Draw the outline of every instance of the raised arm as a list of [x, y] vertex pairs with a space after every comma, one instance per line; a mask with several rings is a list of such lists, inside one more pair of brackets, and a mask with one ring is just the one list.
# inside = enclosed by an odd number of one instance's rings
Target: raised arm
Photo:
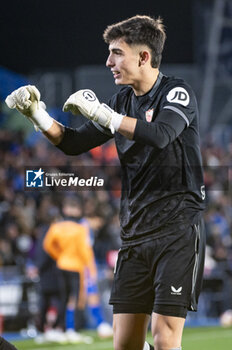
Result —
[[69, 155], [78, 155], [104, 143], [112, 137], [111, 131], [106, 130], [96, 123], [89, 122], [77, 129], [68, 128], [55, 120], [47, 113], [45, 104], [40, 99], [40, 93], [36, 87], [31, 85], [26, 85], [12, 92], [6, 99], [6, 103], [10, 109], [14, 109], [15, 108], [29, 120], [32, 122], [36, 130], [40, 130], [51, 142], [65, 153]]
[[64, 126], [56, 121], [47, 113], [46, 109], [46, 105], [40, 99], [40, 92], [35, 86], [31, 85], [27, 85], [19, 88], [11, 93], [6, 99], [5, 101], [8, 107], [12, 109], [16, 109], [28, 119], [32, 122], [36, 131], [41, 130], [47, 138], [55, 145], [59, 144], [63, 138], [64, 132]]
[[43, 131], [43, 133], [52, 144], [56, 146], [60, 144], [64, 136], [65, 130], [65, 126], [53, 119], [53, 122], [51, 126], [47, 131]]
[[64, 111], [71, 111], [73, 114], [80, 113], [84, 115], [89, 119], [94, 121], [100, 125], [110, 129], [113, 134], [116, 131], [120, 133], [127, 138], [141, 143], [146, 144], [162, 149], [179, 136], [186, 126], [186, 122], [185, 119], [181, 118], [179, 114], [170, 109], [164, 109], [160, 111], [154, 123], [149, 123], [142, 120], [138, 120], [132, 116], [124, 116], [114, 111], [107, 105], [99, 102], [93, 91], [89, 90], [79, 90], [79, 91], [70, 96], [64, 106]]

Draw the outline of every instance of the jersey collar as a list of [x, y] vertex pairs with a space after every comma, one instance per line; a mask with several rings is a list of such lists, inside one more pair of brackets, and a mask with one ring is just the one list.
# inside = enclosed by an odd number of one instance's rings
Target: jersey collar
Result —
[[155, 94], [160, 84], [163, 77], [163, 76], [162, 72], [159, 72], [157, 79], [155, 83], [152, 88], [148, 94], [149, 97], [152, 98], [153, 98], [153, 97]]
[[140, 96], [136, 96], [133, 92], [132, 98], [134, 102], [137, 106], [139, 109], [145, 102], [145, 104], [150, 100], [154, 99], [154, 96], [157, 91], [158, 88], [160, 84], [163, 77], [163, 75], [160, 71], [157, 78], [157, 79], [155, 83], [149, 92], [148, 92], [144, 95]]
[[148, 100], [149, 99], [153, 99], [154, 96], [160, 84], [163, 77], [163, 75], [160, 71], [157, 78], [157, 79], [154, 85], [153, 86], [150, 90], [150, 91], [145, 94], [140, 96], [135, 96], [137, 95], [133, 94], [136, 101], [140, 103], [141, 103]]

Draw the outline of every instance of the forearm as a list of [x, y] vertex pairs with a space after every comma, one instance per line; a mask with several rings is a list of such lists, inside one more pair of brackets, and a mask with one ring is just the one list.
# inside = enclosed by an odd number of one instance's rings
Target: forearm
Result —
[[100, 145], [105, 142], [111, 137], [98, 131], [91, 123], [87, 123], [79, 128], [77, 129], [73, 129], [65, 126], [53, 119], [53, 124], [48, 130], [43, 132], [43, 133], [53, 145], [57, 146], [61, 150], [68, 155], [78, 155]]
[[100, 126], [110, 129], [112, 133], [118, 132], [130, 140], [134, 140], [142, 144], [146, 144], [161, 149], [165, 147], [176, 139], [186, 126], [186, 118], [172, 110], [163, 110], [159, 112], [154, 121], [149, 123], [144, 120], [138, 119], [120, 114], [106, 104], [100, 103], [93, 91], [89, 90], [79, 90], [79, 91], [71, 95], [64, 105], [64, 111], [70, 111], [75, 115], [78, 111], [88, 118], [96, 123]]
[[[94, 126], [92, 122], [87, 122], [77, 129], [70, 128], [68, 127], [64, 127], [63, 132], [63, 136], [60, 135], [61, 139], [60, 143], [55, 146], [68, 155], [78, 155], [88, 151], [91, 149], [101, 145], [109, 140], [113, 136], [109, 133], [104, 133], [99, 130]], [[104, 128], [100, 127], [102, 130]]]
[[149, 123], [145, 121], [139, 120], [129, 117], [124, 117], [118, 130], [118, 132], [130, 140], [134, 140], [140, 143], [145, 144], [161, 149], [168, 145], [176, 136], [173, 130], [168, 126], [161, 123]]
[[185, 121], [177, 114], [167, 110], [162, 110], [158, 115], [155, 121], [150, 123], [142, 120], [138, 120], [133, 118], [128, 117], [124, 117], [118, 131], [123, 135], [129, 139], [134, 140], [142, 144], [146, 144], [157, 148], [162, 149], [175, 140], [181, 133], [184, 129], [186, 125]]
[[48, 130], [43, 132], [43, 133], [48, 139], [52, 144], [56, 146], [56, 145], [60, 144], [64, 136], [65, 128], [62, 124], [59, 123], [55, 120], [53, 120], [53, 124], [52, 125]]
[[135, 129], [133, 139], [138, 142], [140, 143], [149, 145], [156, 148], [161, 149], [165, 148], [167, 145], [174, 141], [174, 140], [177, 136], [175, 131], [171, 126], [161, 122], [150, 123], [140, 120], [139, 119]]
[[136, 126], [138, 120], [130, 117], [125, 116], [122, 120], [122, 121], [118, 130], [118, 132], [127, 138], [131, 140], [133, 139]]

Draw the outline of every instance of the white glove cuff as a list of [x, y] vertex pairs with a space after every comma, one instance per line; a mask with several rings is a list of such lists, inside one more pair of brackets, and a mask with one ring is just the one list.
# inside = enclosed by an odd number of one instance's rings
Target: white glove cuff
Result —
[[114, 130], [117, 131], [118, 131], [119, 128], [124, 117], [124, 116], [116, 112], [113, 112], [112, 114], [111, 125], [112, 125]]
[[40, 129], [42, 132], [46, 131], [52, 126], [53, 122], [54, 119], [51, 117], [49, 115], [43, 108], [39, 108], [34, 112], [32, 117], [31, 118], [36, 127]]

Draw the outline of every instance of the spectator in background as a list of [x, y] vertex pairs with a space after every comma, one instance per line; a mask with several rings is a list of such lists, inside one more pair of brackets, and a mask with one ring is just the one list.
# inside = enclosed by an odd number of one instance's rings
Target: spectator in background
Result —
[[54, 333], [54, 340], [64, 342], [67, 340], [71, 342], [91, 342], [91, 338], [83, 336], [75, 331], [75, 323], [78, 321], [74, 318], [78, 316], [78, 306], [84, 308], [86, 295], [85, 297], [84, 283], [85, 271], [87, 267], [92, 279], [96, 280], [97, 274], [93, 250], [89, 241], [88, 230], [85, 224], [80, 222], [82, 218], [82, 212], [80, 203], [78, 198], [68, 197], [63, 200], [62, 210], [65, 219], [59, 222], [53, 223], [50, 227], [44, 239], [44, 250], [55, 260], [59, 270], [58, 277], [61, 298], [58, 318], [59, 322], [57, 331]]
[[0, 266], [8, 266], [15, 265], [15, 261], [11, 245], [9, 241], [5, 239], [0, 239]]

